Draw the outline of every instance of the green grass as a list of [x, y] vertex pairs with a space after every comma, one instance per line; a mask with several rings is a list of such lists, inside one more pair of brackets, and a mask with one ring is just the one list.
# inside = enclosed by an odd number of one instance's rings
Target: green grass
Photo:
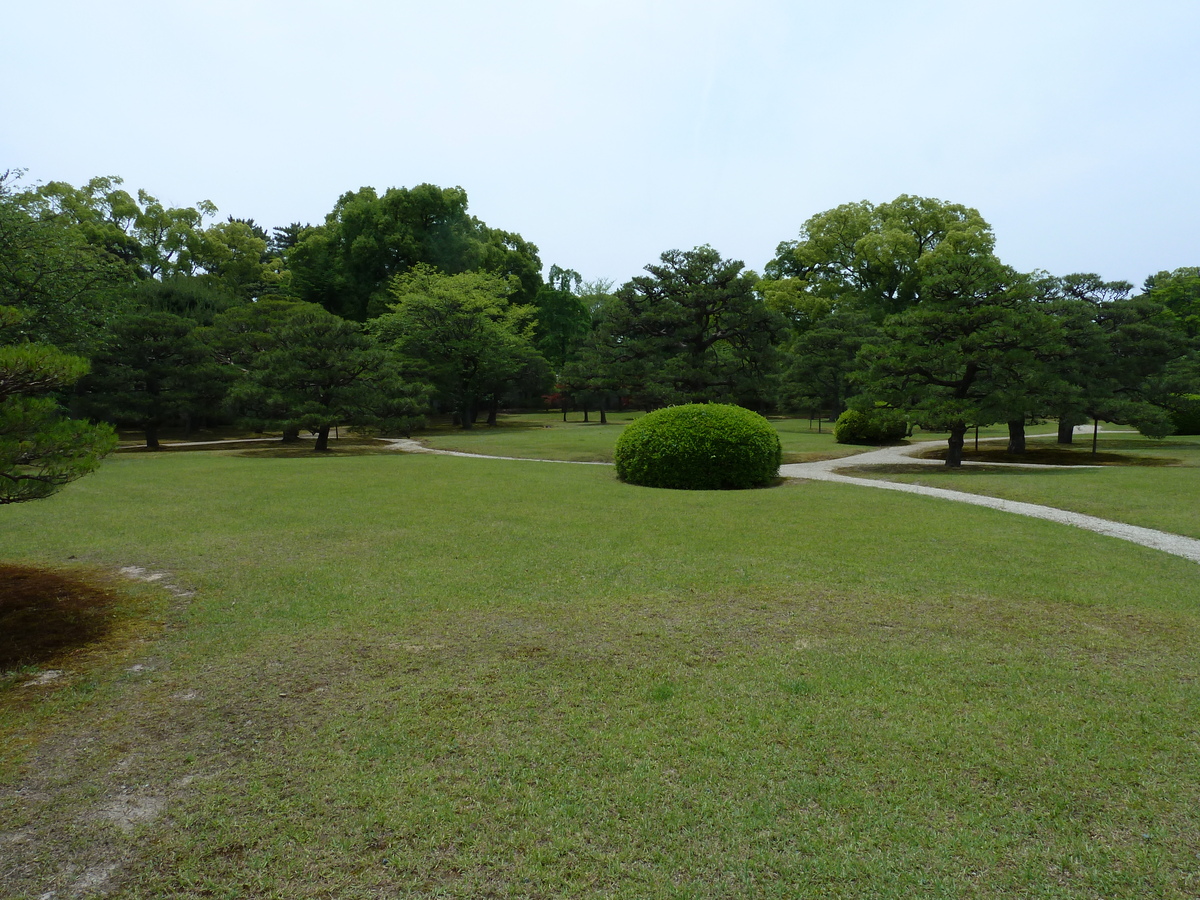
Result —
[[[864, 467], [852, 471], [857, 475], [951, 489], [1040, 504], [1189, 536], [1200, 539], [1200, 520], [1195, 507], [1200, 494], [1200, 438], [1179, 436], [1156, 442], [1137, 435], [1101, 435], [1097, 445], [1101, 453], [1126, 456], [1132, 464], [1140, 460], [1169, 461], [1172, 466], [1105, 466], [1099, 469], [1024, 470], [990, 467], [951, 469], [932, 467], [881, 470]], [[1071, 450], [1082, 464], [1090, 458], [1090, 437], [1085, 441], [1078, 440]]]
[[49, 501], [0, 508], [0, 540], [8, 560], [105, 568], [134, 564], [165, 571], [196, 596], [172, 601], [161, 638], [136, 645], [146, 669], [130, 672], [128, 645], [111, 662], [59, 666], [73, 672], [58, 689], [20, 687], [26, 674], [0, 682], [0, 849], [7, 896], [66, 895], [84, 872], [115, 864], [106, 887], [119, 897], [1195, 897], [1200, 768], [1194, 712], [1200, 702], [1200, 583], [1190, 562], [1065, 526], [924, 498], [814, 481], [748, 492], [678, 493], [621, 485], [609, 469], [401, 454], [273, 459], [193, 453], [119, 456]]
[[[570, 413], [568, 422], [563, 422], [561, 412], [535, 412], [500, 416], [496, 427], [479, 426], [467, 431], [443, 423], [414, 435], [429, 447], [480, 454], [524, 458], [543, 458], [579, 461], [612, 462], [616, 438], [625, 425], [642, 413], [609, 413], [607, 425], [599, 425], [597, 413], [590, 414], [590, 422], [582, 422], [582, 413]], [[770, 420], [780, 435], [785, 463], [849, 456], [871, 448], [835, 444], [828, 421], [820, 432], [818, 423], [790, 418]]]

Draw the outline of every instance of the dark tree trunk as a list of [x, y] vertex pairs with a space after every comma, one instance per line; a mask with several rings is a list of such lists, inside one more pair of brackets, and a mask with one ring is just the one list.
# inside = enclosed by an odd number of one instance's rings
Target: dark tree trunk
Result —
[[1009, 438], [1007, 452], [1011, 454], [1024, 454], [1026, 451], [1025, 423], [1023, 418], [1008, 421]]
[[145, 427], [145, 432], [146, 448], [156, 450], [160, 449], [158, 434], [158, 427], [156, 423]]
[[964, 423], [951, 426], [948, 442], [948, 451], [945, 464], [950, 467], [961, 467], [962, 457], [967, 427]]
[[566, 398], [564, 396], [562, 403], [562, 407], [563, 423], [567, 422], [567, 410], [568, 410]]
[[1074, 426], [1070, 419], [1060, 419], [1058, 423], [1057, 434], [1057, 443], [1062, 444], [1069, 445], [1073, 443]]
[[283, 443], [298, 443], [300, 439], [299, 434], [300, 430], [298, 426], [288, 426], [283, 429], [282, 440]]
[[330, 429], [330, 425], [324, 424], [319, 427], [314, 448], [314, 452], [323, 452], [328, 450], [328, 440]]
[[604, 425], [607, 424], [606, 413], [604, 404], [602, 403], [599, 410], [600, 414], [600, 424]]
[[465, 403], [460, 413], [461, 419], [461, 426], [463, 430], [472, 430], [475, 420], [474, 400], [470, 400]]
[[488, 412], [487, 423], [488, 426], [496, 426], [497, 424], [498, 409], [499, 401], [498, 396], [493, 396], [490, 403]]
[[589, 407], [585, 404], [583, 408], [583, 421], [588, 424], [589, 421]]

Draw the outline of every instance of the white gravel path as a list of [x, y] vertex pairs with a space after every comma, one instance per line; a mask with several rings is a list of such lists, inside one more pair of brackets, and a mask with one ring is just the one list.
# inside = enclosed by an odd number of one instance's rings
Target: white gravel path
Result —
[[[914, 458], [914, 454], [945, 445], [943, 441], [929, 441], [897, 447], [890, 447], [845, 458], [806, 463], [784, 465], [780, 467], [780, 476], [802, 479], [828, 481], [929, 496], [1057, 522], [1082, 528], [1200, 562], [1200, 540], [1162, 531], [1136, 526], [1047, 506], [1008, 500], [959, 491], [843, 475], [835, 470], [849, 466], [892, 465], [896, 464], [944, 466], [944, 461]], [[1021, 467], [1058, 468], [1053, 466], [1035, 466], [1028, 464], [964, 463], [964, 465], [1009, 465]]]

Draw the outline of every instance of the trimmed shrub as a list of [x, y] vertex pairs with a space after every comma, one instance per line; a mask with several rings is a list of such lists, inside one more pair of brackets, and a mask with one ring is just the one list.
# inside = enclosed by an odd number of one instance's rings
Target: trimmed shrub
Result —
[[907, 424], [900, 412], [893, 410], [875, 410], [865, 411], [850, 409], [842, 413], [835, 423], [833, 431], [835, 441], [844, 444], [882, 444], [898, 441], [904, 438], [907, 432]]
[[629, 483], [652, 487], [699, 490], [740, 489], [764, 486], [777, 477], [781, 458], [781, 445], [777, 434], [764, 417], [742, 407], [720, 404], [691, 404], [660, 409], [634, 421], [623, 431], [616, 444], [615, 459], [618, 477]]

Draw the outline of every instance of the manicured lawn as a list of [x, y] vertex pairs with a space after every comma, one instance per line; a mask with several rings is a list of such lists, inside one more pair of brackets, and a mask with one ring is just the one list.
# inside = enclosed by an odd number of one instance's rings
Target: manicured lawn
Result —
[[[414, 435], [430, 447], [499, 456], [611, 462], [616, 439], [624, 425], [642, 413], [610, 413], [607, 425], [599, 425], [597, 413], [590, 414], [590, 422], [582, 422], [582, 413], [570, 412], [567, 422], [563, 422], [561, 411], [500, 416], [496, 427], [479, 426], [467, 431], [444, 424]], [[800, 462], [853, 455], [869, 448], [840, 445], [833, 441], [830, 422], [826, 421], [822, 427], [815, 420], [789, 419], [771, 419], [780, 435], [785, 462]]]
[[[964, 467], [956, 471], [934, 466], [917, 471], [861, 469], [852, 474], [927, 485], [1046, 505], [1200, 538], [1200, 517], [1197, 513], [1197, 503], [1200, 498], [1200, 438], [1183, 436], [1155, 442], [1137, 435], [1101, 434], [1098, 444], [1100, 452], [1161, 458], [1179, 462], [1168, 467], [1108, 466], [1097, 469], [1030, 470]], [[1090, 449], [1090, 436], [1085, 440], [1078, 439], [1072, 450], [1086, 463]]]
[[815, 482], [747, 492], [688, 494], [622, 486], [609, 469], [413, 455], [270, 458], [191, 453], [119, 456], [49, 501], [0, 508], [0, 541], [6, 559], [99, 571], [132, 564], [163, 572], [196, 595], [129, 607], [142, 624], [106, 651], [55, 660], [68, 675], [46, 687], [22, 687], [31, 669], [0, 680], [0, 884], [12, 897], [67, 896], [88, 872], [105, 873], [111, 897], [149, 897], [1194, 897], [1199, 890], [1195, 836], [1200, 829], [1200, 759], [1195, 711], [1200, 703], [1200, 580], [1194, 563], [1075, 529], [921, 497]]

